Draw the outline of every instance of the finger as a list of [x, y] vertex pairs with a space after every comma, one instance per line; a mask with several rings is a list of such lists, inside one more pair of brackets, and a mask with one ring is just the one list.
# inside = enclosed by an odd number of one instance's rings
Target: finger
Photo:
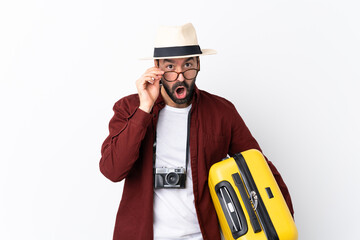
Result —
[[145, 86], [149, 83], [152, 84], [155, 82], [153, 81], [158, 81], [161, 79], [164, 72], [165, 71], [162, 71], [157, 68], [150, 68], [136, 81], [136, 85], [139, 86], [143, 86], [140, 88], [144, 89], [147, 87]]
[[161, 79], [162, 77], [163, 76], [159, 74], [149, 73], [148, 74], [144, 74], [143, 77], [148, 78], [148, 77], [156, 79]]
[[136, 84], [139, 88], [143, 89], [147, 89], [146, 88], [149, 83], [152, 84], [153, 82], [153, 81], [152, 77], [147, 76], [143, 76], [137, 80]]
[[151, 84], [154, 84], [155, 82], [159, 82], [161, 78], [160, 76], [160, 78], [156, 77], [148, 77], [144, 80], [147, 82]]
[[161, 79], [162, 78], [158, 79], [155, 79], [154, 84], [155, 86], [159, 86]]
[[152, 68], [148, 69], [145, 73], [146, 74], [151, 73], [155, 74], [160, 75], [164, 74], [164, 71], [163, 71], [158, 68]]
[[159, 71], [163, 71], [158, 67], [152, 67], [146, 70], [150, 71], [154, 70]]
[[151, 84], [154, 84], [155, 78], [152, 77], [146, 80], [146, 81]]

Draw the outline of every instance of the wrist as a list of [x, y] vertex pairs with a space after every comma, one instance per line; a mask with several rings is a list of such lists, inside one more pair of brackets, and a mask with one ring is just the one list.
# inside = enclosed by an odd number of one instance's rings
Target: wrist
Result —
[[147, 113], [150, 113], [152, 109], [152, 106], [143, 106], [141, 105], [140, 104], [139, 109]]

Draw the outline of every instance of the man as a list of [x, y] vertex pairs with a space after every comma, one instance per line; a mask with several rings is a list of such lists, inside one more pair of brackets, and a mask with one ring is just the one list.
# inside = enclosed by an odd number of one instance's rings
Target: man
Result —
[[[136, 83], [138, 93], [120, 99], [114, 106], [114, 115], [109, 124], [110, 133], [102, 147], [102, 157], [100, 161], [100, 170], [106, 177], [115, 182], [125, 179], [122, 199], [117, 214], [113, 239], [168, 239], [199, 239], [220, 240], [220, 232], [216, 215], [209, 192], [207, 181], [209, 169], [216, 162], [227, 156], [250, 149], [261, 149], [233, 105], [225, 99], [198, 89], [195, 83], [200, 67], [199, 56], [217, 53], [210, 49], [201, 49], [198, 44], [195, 30], [191, 23], [180, 26], [159, 28], [153, 57], [155, 66], [146, 70]], [[268, 162], [287, 202], [291, 212], [293, 212], [290, 196], [286, 186], [276, 168]]]

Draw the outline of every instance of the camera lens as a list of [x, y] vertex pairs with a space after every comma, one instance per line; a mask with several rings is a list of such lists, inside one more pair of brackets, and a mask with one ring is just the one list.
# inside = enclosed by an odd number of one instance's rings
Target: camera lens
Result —
[[178, 174], [174, 172], [171, 172], [167, 174], [165, 178], [166, 182], [170, 185], [176, 185], [178, 183], [179, 179], [179, 178]]

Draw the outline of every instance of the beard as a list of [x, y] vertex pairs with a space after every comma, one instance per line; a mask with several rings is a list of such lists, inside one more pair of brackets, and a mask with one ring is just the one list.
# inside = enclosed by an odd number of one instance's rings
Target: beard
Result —
[[[166, 92], [171, 99], [174, 103], [179, 104], [191, 103], [193, 97], [194, 89], [196, 78], [189, 84], [186, 81], [180, 82], [179, 81], [174, 84], [170, 89], [170, 86], [166, 83], [167, 82], [162, 80], [162, 84]], [[176, 97], [176, 93], [175, 95], [176, 89], [179, 87], [184, 87], [186, 90], [186, 94], [185, 98], [180, 99]]]

